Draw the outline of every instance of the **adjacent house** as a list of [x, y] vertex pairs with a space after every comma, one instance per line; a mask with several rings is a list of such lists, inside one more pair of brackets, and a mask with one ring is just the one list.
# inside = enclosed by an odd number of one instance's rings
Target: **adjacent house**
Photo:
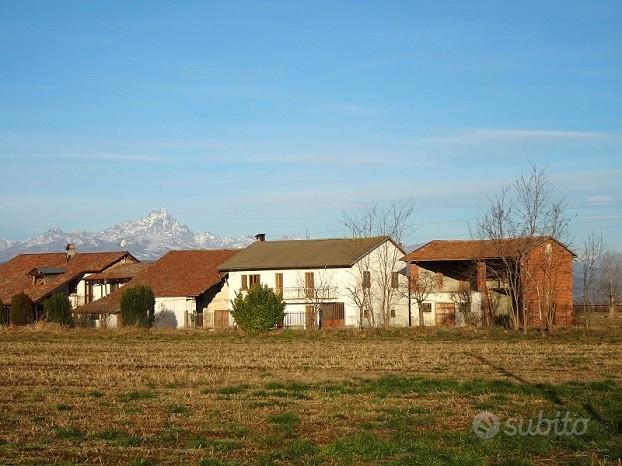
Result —
[[[218, 269], [221, 264], [235, 255], [240, 250], [226, 249], [218, 250], [188, 250], [170, 251], [152, 264], [136, 273], [123, 287], [128, 287], [138, 284], [147, 285], [153, 290], [155, 297], [156, 326], [176, 328], [202, 327], [205, 318], [214, 307], [226, 307], [229, 294], [225, 278]], [[105, 297], [77, 309], [76, 314], [91, 316], [96, 326], [117, 326], [123, 288], [117, 288]], [[111, 278], [102, 274], [94, 278], [100, 283]]]
[[[434, 240], [418, 248], [403, 258], [409, 265], [412, 283], [421, 287], [430, 286], [423, 302], [425, 325], [459, 325], [471, 318], [486, 323], [495, 319], [518, 319], [513, 325], [522, 326], [526, 322], [528, 326], [572, 325], [573, 319], [572, 294], [572, 265], [574, 254], [563, 244], [551, 237], [527, 237], [493, 240]], [[428, 280], [421, 280], [421, 276], [427, 276]]]
[[258, 234], [255, 242], [222, 264], [218, 269], [227, 275], [229, 295], [222, 308], [215, 308], [212, 321], [214, 327], [225, 327], [235, 324], [230, 316], [231, 302], [237, 293], [245, 293], [255, 285], [266, 285], [281, 295], [286, 303], [284, 326], [306, 328], [358, 327], [392, 325], [406, 325], [408, 321], [408, 305], [406, 297], [407, 277], [399, 272], [404, 268], [400, 260], [405, 252], [388, 237], [266, 241], [264, 234]]
[[129, 282], [132, 279], [140, 272], [144, 270], [152, 264], [152, 262], [129, 262], [113, 268], [110, 268], [99, 273], [88, 275], [84, 277], [85, 300], [79, 304], [81, 305], [97, 300], [107, 296]]
[[60, 292], [68, 296], [73, 306], [76, 307], [96, 298], [89, 291], [86, 278], [90, 275], [104, 273], [129, 264], [137, 263], [139, 261], [126, 251], [89, 253], [77, 252], [74, 244], [68, 244], [65, 253], [49, 253], [21, 254], [8, 261], [0, 266], [0, 300], [4, 308], [4, 321], [8, 322], [8, 310], [13, 296], [22, 292], [28, 295], [35, 303], [36, 317], [41, 317], [43, 308], [43, 301], [52, 294]]

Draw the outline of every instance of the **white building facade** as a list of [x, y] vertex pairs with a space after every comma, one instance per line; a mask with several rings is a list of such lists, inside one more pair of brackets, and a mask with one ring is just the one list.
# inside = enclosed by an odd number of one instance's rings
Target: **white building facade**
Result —
[[[231, 303], [238, 293], [245, 294], [252, 286], [265, 285], [281, 295], [286, 304], [283, 326], [293, 328], [375, 327], [388, 326], [408, 326], [407, 276], [403, 273], [404, 265], [399, 259], [405, 254], [389, 237], [342, 239], [273, 241], [257, 241], [220, 267], [228, 273], [226, 288], [228, 292], [227, 311], [231, 311]], [[226, 321], [227, 325], [235, 325], [230, 315]]]

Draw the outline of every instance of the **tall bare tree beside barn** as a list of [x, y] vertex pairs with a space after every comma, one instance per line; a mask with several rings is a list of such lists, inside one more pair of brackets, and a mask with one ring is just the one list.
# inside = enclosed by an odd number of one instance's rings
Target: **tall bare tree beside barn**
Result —
[[409, 272], [410, 276], [409, 284], [410, 288], [410, 294], [412, 298], [417, 304], [418, 311], [419, 327], [423, 328], [425, 326], [424, 317], [424, 302], [428, 299], [429, 295], [433, 292], [437, 284], [436, 276], [434, 272], [425, 269], [412, 264]]
[[[396, 300], [401, 296], [399, 287], [395, 286], [395, 273], [401, 266], [400, 260], [404, 252], [389, 242], [385, 242], [377, 250], [374, 258], [377, 262], [375, 267], [370, 267], [361, 261], [354, 268], [353, 284], [347, 292], [360, 309], [362, 324], [364, 317], [364, 312], [368, 311], [368, 321], [370, 325], [377, 325], [382, 324], [385, 328], [389, 326], [391, 321], [391, 311]], [[352, 237], [361, 237], [384, 236], [390, 237], [397, 245], [401, 245], [412, 231], [415, 211], [414, 202], [409, 200], [386, 203], [365, 204], [361, 209], [354, 212], [344, 212], [342, 222]], [[373, 259], [366, 257], [368, 261]]]
[[[509, 311], [511, 323], [514, 328], [522, 327], [526, 332], [528, 325], [528, 310], [523, 284], [530, 282], [537, 295], [540, 322], [544, 322], [548, 328], [551, 324], [551, 317], [555, 312], [555, 289], [550, 285], [556, 281], [552, 274], [558, 273], [553, 258], [533, 263], [528, 267], [524, 267], [523, 258], [538, 237], [550, 237], [558, 241], [567, 240], [569, 220], [566, 214], [565, 201], [555, 197], [553, 186], [544, 169], [532, 165], [528, 171], [522, 174], [510, 184], [501, 187], [499, 193], [489, 199], [489, 203], [476, 223], [475, 236], [493, 241], [501, 262], [487, 267], [488, 274], [494, 277], [509, 296], [511, 305]], [[509, 240], [521, 237], [526, 240], [518, 242]]]
[[599, 268], [604, 249], [604, 244], [602, 235], [591, 232], [584, 241], [581, 253], [582, 257], [582, 292], [583, 310], [585, 318], [585, 326], [590, 329], [591, 321], [591, 305], [595, 294]]
[[602, 291], [606, 297], [609, 307], [609, 312], [613, 317], [617, 305], [622, 301], [622, 254], [613, 250], [609, 250], [602, 255], [600, 271], [600, 286]]

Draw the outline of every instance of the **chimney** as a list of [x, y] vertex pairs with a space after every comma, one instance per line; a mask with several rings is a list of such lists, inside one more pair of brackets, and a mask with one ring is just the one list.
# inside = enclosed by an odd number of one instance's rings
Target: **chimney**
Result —
[[70, 243], [66, 245], [66, 261], [68, 262], [76, 253], [76, 247], [74, 243]]
[[264, 233], [260, 233], [255, 235], [256, 242], [265, 242], [266, 236], [266, 234]]

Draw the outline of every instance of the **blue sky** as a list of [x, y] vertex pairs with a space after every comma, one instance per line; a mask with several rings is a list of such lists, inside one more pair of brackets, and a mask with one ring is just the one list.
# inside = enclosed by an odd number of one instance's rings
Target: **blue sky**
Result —
[[601, 230], [611, 246], [622, 247], [622, 2], [221, 2], [2, 2], [0, 13], [0, 238], [23, 239], [52, 226], [70, 230], [95, 230], [165, 207], [195, 230], [227, 235], [255, 233], [325, 236], [341, 235], [340, 214], [365, 202], [411, 197], [417, 202], [417, 229], [411, 241], [468, 237], [468, 227], [492, 193], [534, 163], [546, 167], [559, 195], [567, 198], [577, 244], [590, 229]]

